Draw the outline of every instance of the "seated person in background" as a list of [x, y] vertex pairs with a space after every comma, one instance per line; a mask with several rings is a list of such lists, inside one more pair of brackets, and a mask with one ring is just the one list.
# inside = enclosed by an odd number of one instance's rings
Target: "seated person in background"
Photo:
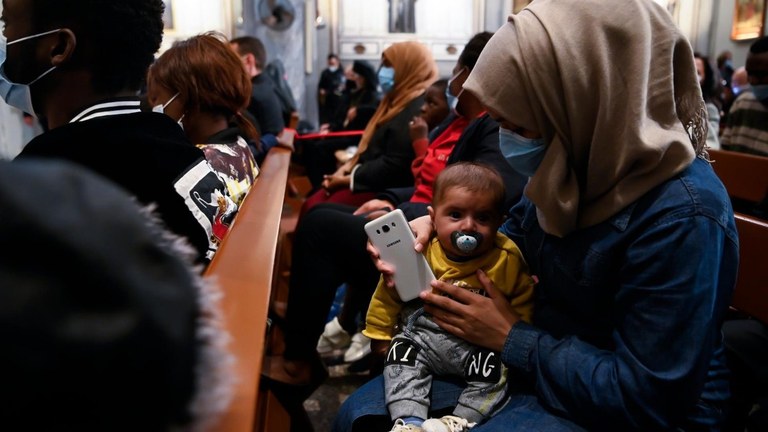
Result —
[[378, 78], [376, 72], [366, 60], [355, 60], [348, 72], [345, 88], [341, 96], [341, 100], [337, 109], [329, 118], [327, 123], [320, 124], [320, 133], [346, 130], [364, 130], [368, 122], [373, 115], [380, 101], [380, 96], [378, 90]]
[[[375, 71], [368, 62], [356, 59], [349, 71], [349, 76], [346, 82], [347, 87], [342, 94], [341, 101], [335, 113], [330, 119], [330, 123], [322, 124], [319, 131], [322, 134], [341, 131], [363, 131], [379, 105], [378, 79]], [[296, 152], [292, 160], [305, 168], [306, 174], [315, 190], [319, 188], [326, 174], [336, 169], [338, 162], [334, 152], [357, 146], [360, 140], [359, 136], [343, 137], [334, 137], [326, 136], [322, 138], [309, 140], [298, 140]]]
[[415, 180], [426, 155], [430, 142], [430, 136], [435, 137], [442, 133], [445, 129], [455, 118], [452, 112], [455, 107], [449, 107], [449, 99], [456, 100], [448, 91], [448, 80], [442, 79], [432, 84], [427, 90], [419, 116], [415, 116], [409, 123], [410, 137], [415, 156], [411, 168]]
[[741, 66], [734, 71], [730, 85], [723, 88], [723, 105], [719, 133], [722, 134], [727, 123], [728, 114], [736, 98], [743, 92], [749, 89], [749, 85], [745, 66]]
[[[357, 330], [358, 324], [358, 314], [365, 311], [371, 294], [368, 289], [362, 290], [366, 294], [361, 297], [357, 294], [360, 289], [348, 289], [339, 317], [335, 317], [326, 326], [323, 334], [318, 342], [317, 351], [322, 355], [332, 354], [334, 350], [348, 347], [343, 357], [345, 362], [354, 362], [370, 354], [370, 340]], [[417, 158], [414, 163], [419, 162], [417, 167], [412, 167], [417, 184], [421, 185], [425, 182], [420, 179], [420, 169], [426, 155], [425, 141], [428, 145], [427, 131], [437, 129], [441, 121], [448, 117], [448, 106], [446, 96], [447, 79], [435, 81], [427, 90], [420, 116], [414, 118], [409, 124], [412, 140]], [[341, 212], [351, 213], [354, 209], [356, 215], [363, 211], [362, 217], [371, 220], [391, 210], [391, 205], [387, 203], [377, 209], [374, 205], [381, 200], [371, 200], [356, 210], [352, 207], [337, 210]], [[447, 125], [442, 127], [443, 132], [453, 123], [455, 134], [447, 134], [453, 138], [447, 146], [452, 149], [461, 131], [466, 125], [467, 121], [457, 121], [453, 116]], [[444, 152], [441, 158], [428, 158], [427, 165], [434, 163], [442, 169], [448, 156]], [[425, 175], [434, 168], [428, 167], [424, 171]], [[350, 334], [344, 329], [354, 329]], [[365, 305], [359, 303], [364, 301]]]
[[[37, 0], [33, 2], [6, 2], [3, 12], [5, 37], [14, 48], [8, 49], [3, 68], [6, 80], [11, 83], [32, 83], [27, 87], [11, 84], [11, 91], [2, 93], [8, 103], [26, 112], [34, 113], [47, 122], [49, 130], [33, 139], [17, 158], [37, 157], [69, 160], [89, 168], [118, 184], [137, 197], [141, 203], [155, 205], [158, 214], [171, 231], [188, 239], [197, 250], [199, 263], [213, 257], [226, 226], [221, 221], [222, 199], [229, 199], [226, 186], [208, 164], [201, 149], [191, 144], [175, 120], [165, 115], [140, 111], [138, 91], [162, 39], [162, 20], [163, 2], [159, 0], [141, 0], [100, 3], [97, 9], [90, 0], [57, 1], [53, 0]], [[32, 58], [24, 53], [31, 50], [49, 54]], [[41, 31], [30, 34], [30, 28]]]
[[752, 44], [746, 61], [746, 69], [751, 90], [742, 92], [734, 102], [729, 112], [726, 126], [721, 138], [722, 149], [736, 151], [759, 155], [768, 156], [768, 35], [758, 40]]
[[317, 95], [319, 119], [321, 124], [329, 122], [339, 106], [345, 81], [345, 71], [337, 55], [332, 53], [327, 56], [327, 66], [321, 73], [318, 83], [318, 88]]
[[[387, 287], [382, 278], [373, 296], [366, 319], [364, 334], [373, 340], [373, 351], [386, 356], [384, 371], [385, 402], [395, 425], [391, 431], [461, 432], [475, 426], [503, 406], [508, 396], [507, 369], [501, 362], [498, 354], [472, 344], [441, 329], [423, 309], [423, 302], [417, 299], [403, 304], [395, 291]], [[433, 206], [428, 209], [435, 233], [424, 253], [436, 278], [479, 295], [486, 295], [478, 278], [487, 278], [494, 282], [514, 310], [524, 321], [529, 322], [532, 314], [533, 280], [518, 248], [509, 238], [498, 232], [506, 214], [504, 184], [500, 175], [490, 168], [474, 163], [462, 162], [449, 166], [438, 175], [434, 187]], [[432, 374], [457, 377], [468, 382], [452, 415], [427, 420]]]
[[721, 76], [724, 86], [730, 86], [732, 81], [732, 77], [734, 70], [732, 59], [732, 54], [729, 50], [724, 50], [717, 56], [716, 60], [717, 64], [716, 65], [720, 76]]
[[170, 233], [122, 189], [80, 166], [59, 161], [27, 160], [10, 163], [0, 161], [0, 243], [7, 246], [0, 249], [0, 362], [0, 417], [6, 427], [29, 431], [116, 432], [207, 430], [231, 401], [233, 377], [231, 354], [226, 350], [227, 335], [221, 326], [217, 287], [199, 276], [199, 270], [192, 265], [195, 252], [186, 241]]
[[255, 120], [255, 124], [260, 135], [261, 144], [256, 153], [257, 161], [261, 162], [271, 148], [280, 144], [278, 137], [282, 132], [285, 126], [281, 111], [281, 106], [275, 91], [274, 83], [264, 72], [267, 62], [267, 54], [263, 43], [257, 38], [249, 36], [243, 36], [230, 40], [230, 45], [240, 57], [247, 74], [251, 77], [252, 87], [251, 97], [247, 110]]
[[[731, 299], [738, 266], [738, 237], [727, 193], [705, 157], [707, 119], [690, 44], [663, 6], [647, 0], [534, 0], [495, 32], [464, 85], [465, 93], [475, 94], [500, 124], [500, 146], [508, 161], [530, 175], [523, 197], [500, 229], [519, 247], [537, 281], [532, 324], [524, 323], [491, 281], [480, 279], [488, 297], [475, 295], [443, 281], [432, 282], [432, 291], [421, 292], [424, 308], [438, 326], [471, 343], [499, 353], [512, 378], [510, 402], [471, 431], [636, 431], [719, 430], [723, 424], [729, 389], [721, 327]], [[392, 424], [383, 398], [383, 378], [374, 378], [348, 397], [337, 414], [334, 432], [384, 430]], [[435, 377], [432, 387], [430, 413], [455, 408], [463, 386]], [[410, 221], [421, 252], [434, 231], [428, 217]], [[378, 268], [390, 276], [393, 269], [379, 262]]]
[[426, 89], [437, 79], [437, 66], [429, 49], [419, 42], [409, 41], [396, 43], [387, 48], [382, 55], [382, 64], [378, 74], [380, 84], [385, 95], [367, 126], [360, 140], [356, 154], [337, 169], [327, 172], [321, 184], [322, 190], [318, 190], [306, 200], [302, 208], [302, 214], [317, 204], [324, 202], [359, 205], [372, 198], [376, 192], [392, 187], [408, 186], [414, 182], [410, 167], [414, 157], [409, 135], [408, 123], [420, 110]]
[[[249, 103], [251, 92], [251, 82], [241, 65], [240, 60], [227, 44], [223, 35], [215, 33], [207, 33], [176, 42], [158, 58], [149, 70], [147, 78], [147, 101], [159, 111], [164, 113], [180, 124], [190, 141], [202, 149], [211, 165], [225, 182], [235, 203], [240, 204], [258, 175], [258, 169], [253, 155], [246, 141], [240, 134], [244, 133], [248, 139], [258, 145], [258, 132], [242, 113]], [[237, 126], [229, 127], [233, 121]]]
[[736, 97], [742, 93], [750, 88], [748, 77], [745, 66], [740, 66], [742, 67], [737, 68], [732, 76], [731, 87], [734, 97]]
[[[472, 70], [481, 52], [493, 34], [489, 32], [481, 32], [472, 37], [465, 47], [452, 71], [453, 75], [446, 84], [445, 94], [451, 114], [443, 123], [430, 132], [429, 143], [425, 138], [423, 127], [418, 136], [412, 133], [414, 149], [417, 156], [412, 167], [414, 171], [415, 181], [413, 186], [398, 188], [390, 188], [379, 194], [375, 199], [363, 204], [355, 213], [372, 219], [378, 215], [374, 210], [401, 208], [409, 220], [427, 214], [427, 207], [432, 199], [432, 188], [435, 177], [446, 165], [461, 161], [471, 161], [480, 162], [493, 166], [503, 177], [506, 187], [508, 208], [514, 205], [519, 199], [527, 178], [514, 170], [505, 160], [499, 148], [498, 133], [498, 124], [488, 114], [480, 102], [473, 94], [463, 91], [462, 86]], [[410, 127], [415, 130], [416, 123]], [[428, 144], [425, 151], [424, 144]]]
[[722, 100], [723, 87], [717, 71], [710, 62], [708, 57], [704, 56], [699, 53], [694, 53], [695, 63], [698, 77], [702, 93], [706, 106], [709, 125], [707, 137], [707, 147], [715, 149], [720, 149], [719, 134]]

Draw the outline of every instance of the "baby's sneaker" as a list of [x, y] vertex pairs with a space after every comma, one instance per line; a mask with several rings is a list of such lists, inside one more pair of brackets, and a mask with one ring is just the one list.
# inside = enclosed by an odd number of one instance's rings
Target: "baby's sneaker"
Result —
[[327, 354], [337, 349], [347, 348], [351, 342], [351, 336], [342, 328], [336, 316], [332, 320], [325, 325], [324, 331], [320, 337], [317, 346], [317, 352], [322, 355]]
[[361, 331], [352, 336], [350, 345], [344, 354], [344, 361], [347, 363], [352, 363], [361, 359], [371, 353], [371, 339], [365, 336]]
[[422, 432], [425, 430], [420, 427], [416, 425], [412, 424], [407, 424], [401, 419], [397, 419], [393, 427], [389, 432]]
[[438, 419], [433, 418], [426, 420], [422, 425], [423, 430], [426, 432], [460, 432], [467, 431], [476, 425], [476, 423], [471, 423], [460, 417], [448, 415]]

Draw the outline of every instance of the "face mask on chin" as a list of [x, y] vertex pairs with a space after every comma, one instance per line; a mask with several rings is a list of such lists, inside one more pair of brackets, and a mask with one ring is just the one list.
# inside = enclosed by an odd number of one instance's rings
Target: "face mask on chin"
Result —
[[30, 87], [35, 83], [53, 71], [57, 67], [54, 66], [45, 71], [27, 84], [23, 84], [15, 83], [8, 78], [5, 72], [5, 64], [7, 57], [7, 46], [57, 32], [62, 29], [53, 30], [28, 36], [9, 42], [4, 38], [0, 38], [0, 95], [7, 104], [29, 114], [35, 114], [32, 102]]

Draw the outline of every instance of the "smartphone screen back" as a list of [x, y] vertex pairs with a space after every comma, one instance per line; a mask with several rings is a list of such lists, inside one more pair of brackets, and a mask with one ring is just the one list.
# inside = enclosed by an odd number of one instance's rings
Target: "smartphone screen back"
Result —
[[415, 238], [402, 211], [398, 209], [365, 224], [366, 233], [374, 245], [379, 250], [381, 259], [395, 267], [394, 275], [395, 287], [402, 301], [409, 301], [416, 298], [421, 291], [430, 289], [430, 284], [435, 278], [424, 256], [414, 250]]

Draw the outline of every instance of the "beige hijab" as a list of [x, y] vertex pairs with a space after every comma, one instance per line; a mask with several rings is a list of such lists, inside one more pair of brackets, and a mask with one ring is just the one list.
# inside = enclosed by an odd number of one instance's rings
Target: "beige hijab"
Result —
[[558, 236], [605, 221], [655, 187], [686, 168], [703, 149], [707, 131], [705, 106], [701, 96], [691, 47], [665, 10], [650, 0], [534, 0], [527, 8], [509, 18], [488, 43], [464, 87], [479, 97], [484, 104], [510, 122], [528, 129], [541, 132], [549, 145], [541, 164], [524, 191], [536, 207], [540, 224], [546, 232]]
[[350, 167], [358, 157], [367, 147], [371, 138], [378, 127], [395, 117], [412, 101], [423, 94], [426, 90], [438, 77], [438, 68], [429, 49], [421, 43], [414, 41], [409, 41], [393, 44], [385, 50], [382, 55], [392, 66], [395, 71], [395, 86], [384, 97], [371, 119], [368, 123], [358, 146], [358, 150]]

